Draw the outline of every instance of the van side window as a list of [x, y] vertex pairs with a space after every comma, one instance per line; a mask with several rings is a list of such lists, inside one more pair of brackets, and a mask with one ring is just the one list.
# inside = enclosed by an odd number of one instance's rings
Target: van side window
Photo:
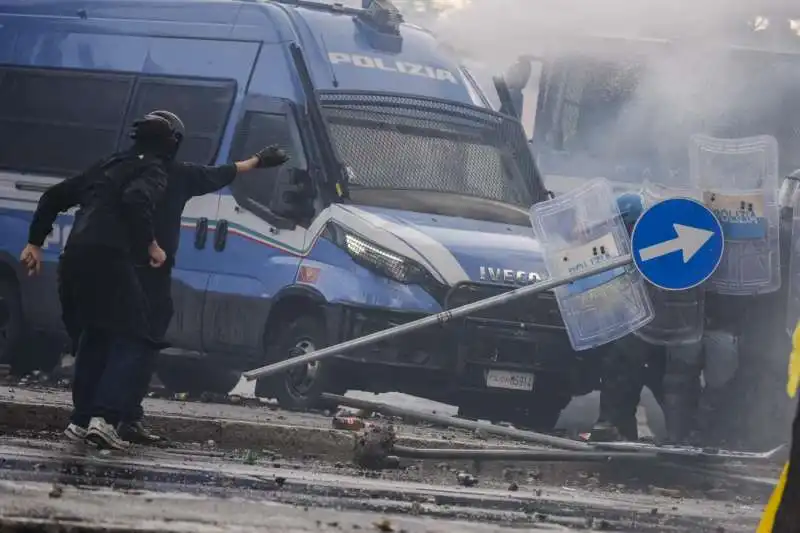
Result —
[[239, 175], [231, 186], [234, 197], [239, 204], [256, 214], [270, 208], [278, 173], [288, 168], [307, 169], [304, 151], [295, 120], [288, 112], [261, 112], [249, 111], [244, 116], [237, 131], [237, 136], [231, 151], [231, 161], [246, 159], [268, 145], [277, 145], [286, 151], [291, 157], [290, 161], [280, 167], [267, 169], [259, 169]]
[[179, 115], [187, 126], [187, 136], [179, 154], [181, 160], [204, 164], [214, 163], [236, 93], [236, 82], [232, 80], [208, 80], [127, 74], [103, 73], [83, 70], [19, 67], [0, 67], [0, 168], [14, 171], [63, 177], [76, 174], [101, 158], [130, 145], [129, 126], [136, 118], [152, 110], [167, 109]]
[[236, 91], [236, 83], [232, 81], [216, 81], [163, 78], [140, 78], [137, 82], [127, 122], [130, 123], [137, 118], [151, 111], [162, 109], [176, 113], [182, 120], [186, 128], [187, 135], [183, 141], [178, 157], [182, 161], [200, 164], [212, 164], [216, 158], [220, 140], [225, 129]]
[[1, 68], [0, 74], [0, 167], [18, 171], [66, 176], [74, 174], [115, 150], [123, 125], [125, 111], [134, 80], [134, 76], [47, 69]]

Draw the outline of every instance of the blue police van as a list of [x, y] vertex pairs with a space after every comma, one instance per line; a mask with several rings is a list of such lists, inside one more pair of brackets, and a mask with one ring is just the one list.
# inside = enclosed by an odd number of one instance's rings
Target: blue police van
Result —
[[[129, 123], [151, 109], [169, 109], [183, 118], [189, 131], [179, 158], [204, 165], [243, 159], [269, 143], [289, 150], [292, 160], [286, 167], [242, 174], [228, 189], [191, 200], [183, 214], [181, 243], [174, 273], [175, 313], [158, 377], [172, 390], [228, 392], [243, 370], [393, 326], [542, 279], [546, 274], [529, 222], [528, 208], [547, 197], [520, 123], [514, 116], [495, 111], [473, 77], [425, 30], [405, 23], [389, 1], [375, 0], [360, 8], [298, 0], [250, 1], [216, 0], [0, 0], [0, 294], [10, 311], [0, 336], [0, 357], [21, 371], [54, 365], [65, 344], [56, 289], [56, 261], [72, 227], [72, 212], [60, 217], [46, 244], [46, 264], [39, 279], [25, 277], [17, 264], [31, 216], [44, 189], [126, 144]], [[388, 343], [328, 360], [258, 383], [257, 391], [293, 409], [314, 406], [321, 391], [397, 390], [458, 404], [466, 415], [488, 416], [487, 410], [532, 427], [551, 427], [571, 397], [595, 386], [582, 380], [597, 357], [572, 353], [552, 294], [544, 294], [440, 328], [430, 328]]]

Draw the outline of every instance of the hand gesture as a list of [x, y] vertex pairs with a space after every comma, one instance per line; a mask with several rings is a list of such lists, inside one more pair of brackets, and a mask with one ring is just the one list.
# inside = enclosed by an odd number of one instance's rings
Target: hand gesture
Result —
[[288, 154], [282, 149], [275, 145], [271, 145], [260, 150], [255, 156], [258, 160], [257, 168], [268, 168], [281, 165], [287, 162], [290, 158]]
[[27, 271], [29, 276], [40, 274], [42, 259], [42, 251], [40, 247], [32, 244], [27, 244], [20, 255], [20, 261]]
[[166, 254], [164, 250], [154, 241], [149, 247], [148, 252], [150, 259], [149, 263], [151, 267], [156, 268], [160, 268], [166, 261]]

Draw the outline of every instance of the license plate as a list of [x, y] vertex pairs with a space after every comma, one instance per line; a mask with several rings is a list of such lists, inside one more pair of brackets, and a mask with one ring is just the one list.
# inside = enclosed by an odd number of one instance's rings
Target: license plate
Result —
[[489, 370], [486, 377], [486, 383], [487, 387], [513, 390], [532, 391], [534, 382], [534, 374], [522, 373], [499, 370]]

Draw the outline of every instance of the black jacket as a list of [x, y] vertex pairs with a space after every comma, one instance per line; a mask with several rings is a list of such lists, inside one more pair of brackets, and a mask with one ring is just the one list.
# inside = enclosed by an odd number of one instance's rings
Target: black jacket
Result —
[[58, 275], [59, 295], [64, 323], [70, 336], [75, 339], [87, 328], [102, 329], [112, 334], [150, 340], [149, 306], [134, 268], [134, 262], [147, 263], [147, 249], [154, 237], [153, 218], [155, 207], [166, 187], [165, 163], [160, 159], [131, 152], [122, 152], [94, 165], [81, 174], [53, 186], [42, 195], [29, 230], [29, 244], [42, 245], [59, 213], [80, 206], [59, 264]]
[[168, 165], [166, 170], [168, 175], [166, 189], [156, 209], [154, 217], [154, 231], [156, 239], [161, 247], [167, 254], [169, 267], [173, 264], [179, 245], [182, 214], [186, 204], [192, 197], [205, 195], [216, 191], [230, 184], [237, 175], [237, 170], [234, 164], [218, 166], [204, 166], [186, 163], [173, 162]]
[[146, 261], [148, 248], [154, 237], [153, 218], [155, 207], [160, 200], [167, 186], [166, 164], [160, 159], [131, 152], [121, 152], [94, 165], [81, 174], [63, 181], [47, 190], [40, 199], [29, 230], [28, 243], [41, 246], [49, 233], [58, 215], [76, 206], [81, 206], [64, 250], [77, 246], [110, 248], [126, 255], [131, 254], [136, 262]]

